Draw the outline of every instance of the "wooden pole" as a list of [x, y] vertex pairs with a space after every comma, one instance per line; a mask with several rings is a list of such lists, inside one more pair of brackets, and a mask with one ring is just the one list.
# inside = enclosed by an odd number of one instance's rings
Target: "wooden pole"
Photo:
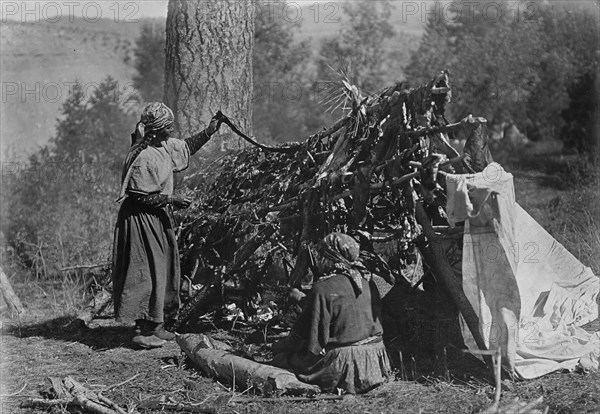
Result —
[[495, 394], [494, 403], [497, 407], [499, 403], [501, 395], [501, 374], [502, 358], [501, 347], [498, 347], [496, 355], [494, 356], [495, 370], [495, 383], [496, 387]]
[[[479, 330], [479, 319], [463, 291], [460, 279], [455, 276], [452, 268], [447, 259], [443, 246], [442, 241], [436, 239], [435, 233], [430, 220], [422, 204], [417, 202], [416, 207], [416, 217], [418, 222], [422, 227], [427, 240], [418, 242], [419, 249], [423, 255], [424, 260], [430, 265], [434, 273], [443, 283], [463, 317], [479, 349], [483, 351], [488, 351], [484, 340]], [[487, 365], [492, 369], [494, 365], [489, 355], [484, 355], [483, 357]]]

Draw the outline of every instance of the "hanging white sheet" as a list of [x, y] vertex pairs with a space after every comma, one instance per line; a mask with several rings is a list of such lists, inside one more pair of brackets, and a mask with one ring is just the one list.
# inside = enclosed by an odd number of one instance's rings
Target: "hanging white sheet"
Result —
[[[506, 366], [522, 378], [535, 378], [560, 369], [574, 369], [578, 363], [587, 369], [597, 369], [600, 352], [600, 333], [589, 333], [579, 327], [598, 317], [597, 295], [600, 289], [599, 279], [560, 244], [515, 202], [512, 176], [496, 163], [491, 163], [482, 173], [466, 175], [448, 175], [446, 179], [448, 196], [447, 211], [450, 224], [465, 220], [465, 235], [463, 241], [463, 290], [478, 316], [480, 331], [489, 349], [501, 348]], [[477, 349], [469, 330], [463, 322], [463, 336], [469, 349]]]

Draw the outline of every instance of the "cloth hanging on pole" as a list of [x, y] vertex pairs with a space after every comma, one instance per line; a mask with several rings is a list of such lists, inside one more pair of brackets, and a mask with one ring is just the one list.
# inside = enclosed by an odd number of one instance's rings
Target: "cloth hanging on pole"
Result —
[[[496, 163], [491, 163], [481, 173], [464, 175], [450, 175], [446, 176], [448, 196], [447, 211], [450, 225], [465, 220], [465, 235], [463, 239], [463, 290], [479, 317], [481, 333], [489, 349], [501, 347], [506, 367], [523, 378], [535, 378], [560, 369], [574, 369], [579, 362], [584, 368], [597, 368], [600, 349], [600, 333], [591, 334], [579, 327], [599, 317], [596, 301], [600, 287], [598, 278], [561, 245], [514, 201], [513, 176]], [[465, 342], [469, 349], [477, 349], [469, 331], [462, 322]]]

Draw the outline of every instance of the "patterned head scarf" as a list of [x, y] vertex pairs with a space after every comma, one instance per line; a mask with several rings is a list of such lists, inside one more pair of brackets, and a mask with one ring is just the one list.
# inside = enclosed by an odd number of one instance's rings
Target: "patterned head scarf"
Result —
[[140, 121], [143, 125], [146, 131], [157, 131], [167, 126], [171, 125], [174, 121], [174, 116], [172, 110], [163, 103], [159, 102], [152, 102], [146, 106], [141, 116]]
[[334, 271], [349, 277], [358, 295], [362, 292], [362, 279], [370, 280], [371, 274], [359, 260], [360, 248], [359, 244], [351, 237], [345, 234], [334, 232], [326, 236], [319, 244], [319, 252], [323, 258], [328, 259], [332, 264]]

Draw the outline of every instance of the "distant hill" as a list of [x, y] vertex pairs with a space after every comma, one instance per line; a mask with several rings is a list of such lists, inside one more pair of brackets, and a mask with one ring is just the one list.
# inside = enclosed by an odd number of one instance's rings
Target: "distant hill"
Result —
[[3, 159], [6, 148], [28, 152], [45, 143], [53, 134], [60, 108], [74, 82], [79, 82], [90, 95], [94, 87], [110, 75], [124, 88], [129, 87], [134, 70], [132, 65], [133, 49], [138, 30], [137, 24], [115, 24], [109, 21], [100, 21], [94, 23], [78, 22], [62, 24], [39, 23], [29, 24], [7, 22], [0, 27], [2, 102], [0, 118]]
[[[93, 22], [75, 18], [73, 22], [63, 19], [57, 23], [40, 22], [36, 23], [4, 22], [0, 27], [0, 79], [2, 86], [2, 96], [0, 118], [1, 158], [5, 160], [7, 153], [28, 153], [45, 144], [53, 134], [61, 106], [74, 82], [82, 84], [88, 94], [109, 75], [118, 81], [120, 89], [129, 95], [133, 92], [132, 77], [135, 71], [133, 65], [135, 41], [139, 34], [141, 24], [149, 19], [135, 23], [115, 22], [105, 19]], [[319, 19], [315, 18], [314, 12], [306, 4], [302, 9], [302, 24], [296, 36], [298, 40], [312, 39], [311, 45], [316, 46], [321, 38], [338, 34], [344, 16], [339, 12], [340, 21], [336, 23], [325, 19], [327, 10], [320, 10]], [[415, 47], [423, 31], [423, 24], [418, 16], [406, 23], [402, 22], [399, 8], [391, 16], [398, 30], [404, 32], [399, 41]], [[389, 44], [402, 60], [408, 52], [405, 45]], [[164, 25], [164, 19], [150, 19], [160, 26]]]
[[[318, 10], [313, 2], [308, 2], [308, 4], [301, 7], [302, 26], [298, 35], [299, 40], [310, 38], [317, 40], [324, 37], [336, 35], [341, 28], [344, 21], [344, 15], [341, 9], [332, 2], [321, 3]], [[432, 2], [422, 2], [417, 4], [418, 8], [414, 11], [408, 12], [401, 6], [401, 2], [392, 2], [393, 6], [392, 12], [390, 16], [390, 20], [398, 33], [420, 38], [424, 31], [426, 14], [420, 14], [421, 6]]]

